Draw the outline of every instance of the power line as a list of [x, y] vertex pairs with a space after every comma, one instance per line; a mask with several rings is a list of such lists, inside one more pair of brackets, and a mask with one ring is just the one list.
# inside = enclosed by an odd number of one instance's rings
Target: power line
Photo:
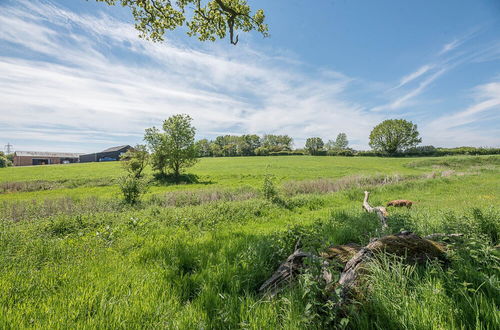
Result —
[[7, 146], [6, 144], [5, 147], [7, 154], [10, 154], [11, 152], [11, 148], [12, 150], [13, 145], [12, 145], [8, 142]]

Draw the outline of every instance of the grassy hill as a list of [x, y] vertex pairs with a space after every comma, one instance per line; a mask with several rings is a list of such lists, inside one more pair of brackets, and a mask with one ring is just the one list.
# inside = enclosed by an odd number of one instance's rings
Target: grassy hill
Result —
[[[198, 183], [181, 185], [153, 185], [140, 205], [132, 207], [122, 204], [116, 182], [123, 172], [118, 163], [99, 163], [0, 169], [0, 328], [211, 328], [293, 329], [334, 327], [395, 329], [460, 328], [494, 329], [500, 324], [500, 273], [498, 248], [500, 232], [500, 156], [424, 158], [362, 158], [290, 156], [286, 157], [211, 158], [202, 160], [188, 172], [197, 176]], [[403, 229], [421, 234], [461, 232], [466, 235], [465, 241], [448, 247], [449, 266], [432, 263], [425, 266], [408, 265], [389, 257], [378, 260], [371, 265], [366, 297], [342, 315], [337, 314], [312, 274], [304, 274], [295, 284], [274, 298], [263, 296], [256, 290], [293, 250], [299, 237], [304, 249], [315, 253], [333, 244], [356, 243], [365, 244], [373, 237], [398, 232]], [[392, 199], [406, 198], [416, 202], [412, 209], [391, 209], [386, 232], [382, 232], [376, 216], [362, 212], [361, 203], [364, 189], [371, 190], [371, 204], [381, 205]], [[273, 174], [282, 203], [274, 203], [263, 198], [261, 188], [266, 174]]]

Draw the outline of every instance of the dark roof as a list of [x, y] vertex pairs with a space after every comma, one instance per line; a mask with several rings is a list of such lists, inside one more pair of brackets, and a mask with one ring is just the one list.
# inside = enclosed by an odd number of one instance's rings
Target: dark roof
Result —
[[58, 158], [56, 157], [63, 158], [78, 158], [81, 154], [77, 153], [73, 153], [53, 152], [49, 152], [29, 151], [16, 151], [14, 156], [18, 156], [39, 157], [53, 157]]
[[111, 147], [100, 152], [103, 152], [101, 153], [108, 152], [113, 152], [118, 151], [125, 148], [131, 148], [131, 146], [129, 145], [123, 145], [121, 146]]

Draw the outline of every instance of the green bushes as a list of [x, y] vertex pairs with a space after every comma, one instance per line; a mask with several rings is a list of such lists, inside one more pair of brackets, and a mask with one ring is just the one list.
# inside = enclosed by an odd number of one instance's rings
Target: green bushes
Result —
[[145, 193], [147, 188], [147, 184], [145, 180], [141, 178], [137, 178], [131, 175], [128, 175], [121, 178], [119, 182], [119, 186], [122, 193], [125, 203], [132, 205], [137, 204], [139, 201], [141, 196]]
[[0, 150], [0, 168], [8, 167], [13, 165], [12, 161], [2, 152]]

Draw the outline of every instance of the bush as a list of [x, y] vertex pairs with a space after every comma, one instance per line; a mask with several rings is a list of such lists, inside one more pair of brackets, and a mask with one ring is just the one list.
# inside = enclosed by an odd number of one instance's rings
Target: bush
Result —
[[262, 189], [262, 191], [264, 198], [270, 201], [275, 201], [278, 197], [278, 192], [276, 187], [274, 183], [274, 176], [267, 174], [264, 178]]
[[255, 154], [258, 156], [268, 156], [270, 152], [268, 148], [264, 147], [259, 147], [255, 149]]
[[437, 155], [438, 151], [434, 146], [430, 145], [428, 146], [419, 146], [407, 149], [404, 153], [404, 154], [414, 156], [430, 156]]
[[127, 175], [129, 176], [122, 177], [119, 182], [119, 185], [122, 192], [125, 203], [132, 205], [137, 204], [140, 200], [141, 195], [145, 193], [147, 189], [146, 183], [143, 179], [137, 178], [135, 176]]
[[327, 151], [327, 155], [330, 156], [355, 156], [356, 154], [354, 150], [352, 149], [332, 149]]
[[12, 162], [8, 159], [8, 156], [4, 156], [6, 155], [2, 152], [0, 152], [0, 168], [9, 167], [7, 166], [12, 166]]
[[279, 151], [277, 152], [269, 152], [268, 155], [271, 156], [286, 156], [298, 155], [302, 155], [306, 154], [302, 151]]

